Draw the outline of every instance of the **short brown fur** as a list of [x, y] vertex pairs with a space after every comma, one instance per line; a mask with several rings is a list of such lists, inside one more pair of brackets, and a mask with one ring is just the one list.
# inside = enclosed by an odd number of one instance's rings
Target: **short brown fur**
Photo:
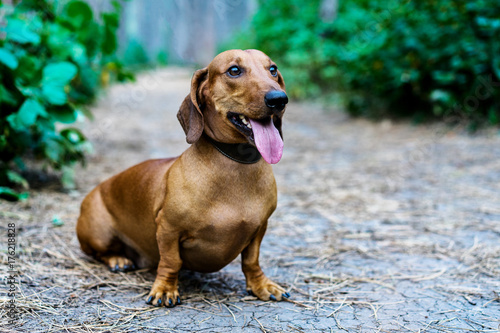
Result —
[[[242, 253], [242, 267], [247, 283], [247, 289], [263, 300], [276, 299], [289, 296], [283, 288], [273, 282], [264, 275], [259, 264], [259, 248], [267, 226], [267, 222], [277, 205], [277, 189], [271, 166], [262, 159], [254, 164], [241, 164], [229, 159], [218, 152], [204, 135], [223, 143], [243, 143], [249, 140], [228, 120], [227, 112], [232, 111], [257, 119], [270, 114], [263, 97], [270, 90], [284, 90], [284, 82], [280, 73], [276, 76], [270, 75], [269, 67], [275, 64], [263, 53], [256, 50], [231, 50], [219, 54], [206, 68], [196, 71], [192, 80], [191, 91], [180, 107], [178, 118], [186, 134], [187, 141], [193, 144], [178, 158], [150, 160], [130, 168], [98, 185], [83, 201], [77, 225], [77, 234], [83, 251], [106, 263], [113, 270], [126, 270], [136, 267], [149, 267], [157, 265], [157, 277], [148, 296], [149, 304], [172, 306], [180, 302], [178, 290], [178, 271], [183, 268], [204, 272], [218, 271]], [[244, 75], [236, 79], [226, 73], [233, 64], [244, 69]], [[283, 111], [272, 115], [273, 122], [280, 132]]]

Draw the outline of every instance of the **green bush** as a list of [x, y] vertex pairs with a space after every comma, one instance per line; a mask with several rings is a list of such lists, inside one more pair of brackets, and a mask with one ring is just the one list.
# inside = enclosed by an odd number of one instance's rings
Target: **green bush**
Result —
[[500, 2], [496, 0], [478, 0], [462, 1], [446, 0], [400, 1], [340, 0], [337, 17], [333, 22], [325, 22], [320, 15], [321, 1], [292, 0], [288, 1], [262, 0], [252, 22], [250, 32], [239, 38], [241, 47], [253, 47], [261, 49], [278, 62], [285, 75], [288, 91], [295, 97], [308, 98], [340, 91], [350, 114], [373, 117], [390, 116], [410, 116], [417, 120], [439, 117], [443, 119], [465, 120], [472, 125], [481, 123], [500, 124]]
[[41, 0], [21, 1], [14, 7], [0, 3], [0, 196], [9, 199], [19, 198], [18, 194], [9, 188], [16, 185], [27, 187], [27, 183], [19, 172], [24, 170], [23, 158], [34, 157], [43, 161], [45, 165], [63, 172], [63, 185], [72, 187], [72, 167], [78, 162], [83, 162], [90, 145], [78, 128], [68, 126], [76, 121], [79, 116], [91, 116], [82, 106], [92, 101], [101, 87], [111, 79], [124, 80], [132, 77], [122, 69], [114, 54], [117, 46], [116, 31], [118, 27], [120, 6], [118, 2], [113, 2], [115, 11], [101, 14], [101, 21], [97, 21], [91, 8], [83, 1], [58, 2]]

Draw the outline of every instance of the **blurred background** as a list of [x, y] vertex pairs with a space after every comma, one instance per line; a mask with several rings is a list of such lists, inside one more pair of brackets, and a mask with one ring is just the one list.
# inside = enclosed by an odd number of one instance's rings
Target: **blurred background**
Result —
[[[232, 48], [258, 48], [271, 56], [286, 74], [289, 92], [296, 98], [315, 98], [320, 96], [344, 103], [351, 114], [373, 117], [402, 116], [420, 122], [433, 118], [467, 118], [471, 127], [478, 126], [482, 122], [497, 124], [499, 120], [499, 99], [493, 82], [500, 82], [500, 5], [497, 1], [479, 0], [464, 2], [448, 0], [428, 1], [393, 0], [382, 3], [376, 1], [322, 0], [261, 1], [253, 0], [213, 0], [151, 1], [132, 1], [124, 3], [118, 32], [119, 40], [118, 53], [126, 64], [193, 64], [204, 67], [218, 52]], [[94, 0], [88, 2], [98, 13], [109, 9], [110, 3]]]
[[373, 119], [400, 118], [416, 123], [437, 121], [474, 131], [484, 126], [499, 126], [500, 115], [500, 2], [493, 0], [456, 1], [452, 0], [391, 0], [384, 2], [365, 0], [147, 0], [143, 1], [65, 0], [2, 0], [0, 10], [0, 175], [1, 195], [15, 200], [19, 193], [8, 188], [28, 185], [21, 175], [26, 155], [39, 158], [71, 180], [73, 164], [83, 161], [90, 144], [79, 130], [71, 125], [80, 117], [92, 117], [88, 107], [103, 88], [116, 81], [130, 81], [141, 70], [174, 65], [205, 66], [218, 52], [233, 48], [257, 48], [271, 56], [285, 76], [289, 95], [296, 100], [315, 99], [329, 105], [339, 105], [349, 114]]

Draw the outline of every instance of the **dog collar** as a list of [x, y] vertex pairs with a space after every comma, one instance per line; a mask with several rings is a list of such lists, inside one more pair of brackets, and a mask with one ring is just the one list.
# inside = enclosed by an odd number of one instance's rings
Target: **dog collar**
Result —
[[261, 155], [255, 146], [248, 143], [231, 144], [219, 142], [214, 140], [207, 135], [204, 135], [207, 139], [214, 147], [217, 150], [223, 155], [228, 158], [236, 162], [243, 164], [253, 164], [257, 162], [261, 159]]

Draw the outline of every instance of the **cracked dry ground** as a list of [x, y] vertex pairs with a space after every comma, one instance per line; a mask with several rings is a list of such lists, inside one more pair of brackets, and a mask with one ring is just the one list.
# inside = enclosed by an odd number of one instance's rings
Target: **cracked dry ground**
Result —
[[[146, 271], [113, 274], [81, 252], [74, 231], [81, 200], [98, 182], [144, 159], [178, 155], [188, 146], [175, 116], [182, 99], [187, 95], [192, 71], [184, 69], [164, 69], [141, 75], [136, 83], [113, 86], [94, 108], [95, 122], [82, 124], [83, 129], [93, 142], [95, 151], [86, 168], [77, 170], [77, 191], [63, 193], [54, 184], [32, 191], [29, 200], [19, 203], [0, 203], [1, 228], [5, 232], [8, 221], [16, 223], [18, 230], [18, 267], [21, 273], [17, 305], [22, 314], [16, 327], [8, 326], [2, 314], [0, 331], [39, 332], [153, 332], [158, 330], [182, 332], [499, 332], [500, 318], [500, 137], [494, 128], [473, 136], [438, 125], [420, 126], [385, 121], [380, 123], [350, 119], [338, 110], [325, 110], [312, 103], [290, 103], [284, 121], [285, 150], [283, 159], [274, 169], [279, 188], [279, 203], [261, 248], [261, 263], [267, 275], [288, 288], [292, 295], [291, 302], [263, 302], [246, 295], [244, 279], [238, 259], [220, 272], [211, 274], [181, 272], [182, 306], [171, 309], [146, 307], [144, 299], [154, 279], [154, 272]], [[52, 221], [56, 216], [65, 223], [57, 228]], [[7, 257], [2, 248], [2, 261], [6, 263]], [[6, 294], [2, 290], [1, 301], [6, 302]], [[2, 275], [6, 274], [6, 265], [1, 265]]]

